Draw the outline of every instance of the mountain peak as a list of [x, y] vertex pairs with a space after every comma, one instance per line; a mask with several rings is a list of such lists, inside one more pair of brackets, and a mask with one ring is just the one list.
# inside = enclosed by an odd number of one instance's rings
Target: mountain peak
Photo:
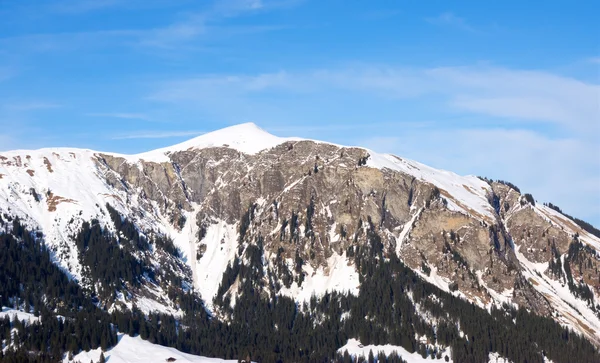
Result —
[[212, 147], [229, 147], [248, 154], [255, 154], [265, 149], [271, 148], [286, 141], [299, 139], [295, 138], [284, 138], [273, 135], [264, 130], [252, 122], [248, 122], [223, 128], [218, 130], [206, 133], [181, 143], [171, 146], [137, 155], [141, 158], [148, 158], [155, 159], [162, 156], [169, 152], [181, 151], [191, 149], [196, 149]]

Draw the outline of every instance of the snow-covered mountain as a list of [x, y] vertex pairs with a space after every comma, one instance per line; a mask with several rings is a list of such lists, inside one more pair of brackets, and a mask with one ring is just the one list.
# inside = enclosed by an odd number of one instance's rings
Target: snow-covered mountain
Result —
[[[600, 239], [561, 213], [522, 194], [513, 185], [440, 170], [393, 155], [379, 154], [367, 149], [298, 138], [279, 138], [250, 123], [211, 132], [172, 147], [134, 155], [65, 148], [0, 152], [0, 214], [7, 220], [18, 216], [30, 228], [42, 232], [57, 264], [82, 286], [97, 294], [109, 309], [131, 308], [133, 303], [147, 313], [156, 310], [180, 316], [180, 305], [167, 294], [177, 281], [177, 288], [198, 293], [214, 316], [224, 318], [242, 292], [242, 282], [236, 271], [252, 262], [247, 251], [259, 240], [265, 294], [285, 295], [301, 303], [329, 291], [359, 293], [362, 273], [353, 258], [363, 246], [381, 250], [384, 256], [394, 255], [429, 283], [487, 309], [506, 303], [552, 318], [600, 345], [600, 274]], [[140, 283], [103, 286], [77, 240], [85, 226], [93, 221], [119, 241], [149, 240], [149, 247], [131, 253], [148, 267]], [[156, 237], [170, 239], [179, 252], [166, 253], [171, 242], [155, 242]], [[135, 234], [115, 220], [115, 215], [135, 228]], [[114, 294], [99, 294], [114, 288]], [[377, 244], [370, 245], [376, 235]]]

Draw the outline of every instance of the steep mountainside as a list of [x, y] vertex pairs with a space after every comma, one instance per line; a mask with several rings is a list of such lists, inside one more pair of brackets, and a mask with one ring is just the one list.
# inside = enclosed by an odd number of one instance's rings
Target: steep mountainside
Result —
[[206, 134], [176, 146], [137, 155], [122, 155], [75, 149], [48, 149], [0, 153], [0, 213], [5, 232], [9, 232], [9, 222], [16, 217], [30, 229], [40, 232], [56, 263], [108, 312], [137, 307], [146, 313], [157, 311], [177, 316], [186, 315], [178, 295], [192, 291], [199, 294], [210, 314], [218, 319], [234, 319], [238, 303], [247, 297], [247, 280], [263, 299], [285, 296], [310, 306], [312, 295], [339, 292], [359, 297], [367, 276], [373, 273], [364, 256], [366, 250], [377, 262], [398, 259], [420, 277], [450, 295], [459, 297], [489, 311], [507, 304], [559, 322], [600, 346], [600, 239], [557, 210], [538, 203], [511, 184], [434, 169], [417, 162], [356, 147], [346, 147], [318, 141], [272, 136], [252, 124], [242, 124]]

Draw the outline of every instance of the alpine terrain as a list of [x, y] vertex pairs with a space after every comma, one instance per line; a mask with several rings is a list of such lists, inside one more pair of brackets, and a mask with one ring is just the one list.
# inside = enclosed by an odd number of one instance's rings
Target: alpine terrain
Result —
[[134, 155], [65, 148], [0, 152], [0, 299], [3, 309], [0, 321], [1, 361], [157, 361], [220, 361], [205, 357], [263, 362], [385, 361], [390, 362], [600, 362], [600, 231], [549, 203], [541, 203], [508, 182], [455, 174], [392, 155], [307, 139], [275, 137], [250, 122], [212, 132], [172, 147]]

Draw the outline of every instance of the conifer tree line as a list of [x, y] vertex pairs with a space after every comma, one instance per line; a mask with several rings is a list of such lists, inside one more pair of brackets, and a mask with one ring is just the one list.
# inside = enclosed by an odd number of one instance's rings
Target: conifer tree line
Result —
[[[86, 350], [99, 348], [106, 349], [117, 344], [117, 329], [110, 324], [110, 316], [94, 304], [91, 298], [83, 290], [52, 262], [50, 251], [43, 245], [41, 235], [31, 233], [21, 225], [17, 218], [8, 223], [12, 225], [10, 234], [0, 234], [0, 302], [2, 306], [20, 308], [39, 317], [40, 322], [26, 323], [6, 318], [0, 320], [0, 339], [10, 348], [4, 353], [0, 352], [0, 360], [8, 362], [55, 362], [61, 360], [64, 352]], [[16, 333], [12, 334], [11, 329], [16, 329]]]
[[[442, 349], [450, 346], [453, 362], [487, 362], [489, 353], [493, 351], [514, 362], [543, 362], [545, 357], [555, 362], [600, 362], [600, 354], [591, 343], [551, 319], [507, 306], [493, 307], [490, 312], [441, 290], [423, 280], [400, 261], [395, 254], [386, 255], [375, 225], [367, 219], [366, 241], [348, 248], [360, 277], [360, 290], [357, 296], [348, 293], [330, 292], [300, 304], [276, 293], [279, 289], [271, 271], [263, 262], [264, 249], [262, 236], [240, 238], [235, 261], [224, 273], [217, 297], [213, 302], [220, 316], [209, 315], [202, 300], [195, 293], [177, 287], [182, 283], [173, 278], [169, 295], [185, 313], [181, 318], [159, 313], [144, 314], [140, 309], [106, 311], [92, 291], [84, 291], [54, 264], [40, 234], [30, 232], [16, 219], [8, 220], [10, 233], [0, 234], [0, 300], [3, 306], [21, 307], [40, 316], [41, 323], [26, 324], [5, 319], [0, 322], [0, 336], [11, 348], [0, 356], [1, 361], [59, 362], [65, 353], [100, 348], [105, 351], [116, 344], [118, 332], [140, 337], [153, 343], [171, 347], [193, 354], [231, 359], [250, 359], [260, 362], [345, 362], [368, 361], [403, 362], [398, 354], [385, 357], [375, 351], [367, 357], [353, 357], [337, 350], [353, 337], [366, 345], [392, 344], [422, 356], [445, 360]], [[94, 220], [84, 226], [77, 237], [81, 261], [92, 270], [107, 256], [129, 264], [128, 268], [138, 268], [144, 278], [161, 279], [167, 276], [164, 271], [151, 270], [135, 255], [136, 249], [156, 242], [141, 237], [135, 228], [128, 230], [126, 219], [119, 218], [122, 234], [127, 242], [117, 241]], [[124, 271], [94, 272], [96, 279], [108, 277], [109, 287], [115, 288], [143, 283], [138, 274], [129, 275]], [[114, 252], [114, 243], [131, 244], [120, 249], [137, 260], [138, 266], [127, 256]], [[580, 247], [575, 246], [569, 254], [575, 261]], [[235, 281], [238, 289], [235, 295], [228, 293]], [[11, 329], [16, 329], [17, 334], [10, 335]]]
[[[108, 204], [106, 206], [117, 233], [111, 233], [100, 225], [99, 221], [94, 219], [90, 222], [84, 222], [79, 233], [75, 236], [75, 240], [79, 255], [79, 260], [84, 270], [82, 275], [87, 279], [88, 285], [99, 286], [95, 292], [102, 301], [115, 300], [117, 292], [131, 288], [137, 288], [146, 282], [150, 282], [168, 286], [180, 287], [183, 281], [176, 270], [180, 271], [186, 269], [178, 258], [181, 254], [170, 239], [153, 233], [151, 239], [141, 234], [133, 223], [119, 214], [113, 207]], [[153, 245], [156, 251], [160, 251], [173, 269], [167, 268], [158, 271], [150, 265], [149, 257], [152, 253]]]

